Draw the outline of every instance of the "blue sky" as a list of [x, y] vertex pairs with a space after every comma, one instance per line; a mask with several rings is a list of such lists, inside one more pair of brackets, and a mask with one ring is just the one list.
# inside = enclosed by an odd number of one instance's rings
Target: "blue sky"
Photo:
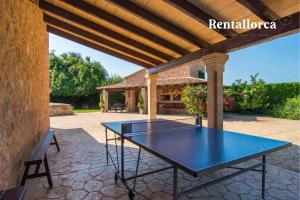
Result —
[[[224, 77], [224, 84], [229, 85], [237, 79], [249, 80], [249, 75], [259, 73], [259, 77], [263, 79], [267, 82], [290, 82], [299, 81], [300, 71], [300, 33], [295, 34], [264, 43], [229, 53], [229, 61], [226, 63]], [[142, 68], [141, 67], [89, 48], [49, 33], [49, 50], [54, 50], [57, 55], [71, 51], [79, 53], [84, 57], [86, 56], [90, 56], [92, 60], [96, 60], [100, 62], [110, 74], [118, 74], [122, 76], [126, 76]]]

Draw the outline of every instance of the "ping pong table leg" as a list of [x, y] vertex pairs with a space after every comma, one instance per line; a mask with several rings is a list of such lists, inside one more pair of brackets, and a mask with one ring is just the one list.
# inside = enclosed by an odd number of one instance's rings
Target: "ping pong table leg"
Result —
[[266, 157], [267, 156], [263, 155], [262, 160], [262, 198], [265, 199], [265, 174], [266, 172], [265, 167], [266, 161]]
[[108, 165], [108, 158], [109, 160], [108, 155], [108, 141], [107, 128], [105, 128], [105, 132], [106, 142], [105, 146], [106, 150], [106, 161]]
[[117, 142], [117, 138], [116, 134], [114, 134], [115, 136], [114, 135], [115, 147], [117, 162], [117, 171], [119, 174], [119, 167], [120, 169], [119, 165], [119, 161], [118, 156], [119, 158], [118, 153], [119, 155], [118, 150]]
[[139, 164], [140, 160], [141, 148], [140, 146], [138, 153], [138, 156], [137, 161], [136, 168], [134, 181], [133, 190], [135, 190], [137, 176], [138, 174]]
[[177, 169], [175, 165], [174, 167], [173, 170], [174, 168], [173, 175], [173, 200], [176, 200], [177, 198], [177, 190], [178, 182]]
[[121, 178], [122, 180], [120, 181], [125, 182], [124, 173], [124, 139], [122, 135], [121, 140]]

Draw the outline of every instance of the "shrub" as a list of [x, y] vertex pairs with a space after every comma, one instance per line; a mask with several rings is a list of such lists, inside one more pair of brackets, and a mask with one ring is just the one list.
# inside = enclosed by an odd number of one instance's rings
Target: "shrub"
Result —
[[143, 99], [143, 98], [141, 94], [142, 93], [139, 93], [138, 104], [139, 105], [137, 105], [139, 110], [143, 110], [144, 106], [143, 102], [144, 104]]
[[251, 83], [246, 86], [242, 94], [242, 96], [241, 109], [246, 112], [251, 112], [260, 113], [266, 110], [268, 106], [267, 101], [267, 90], [266, 83], [261, 79], [257, 79], [258, 74], [257, 74], [253, 76], [251, 74]]
[[270, 105], [271, 110], [272, 108], [282, 104], [285, 103], [288, 98], [292, 98], [296, 97], [300, 95], [300, 82], [292, 82], [288, 83], [273, 83], [267, 84], [267, 90], [268, 102]]
[[261, 113], [267, 110], [269, 106], [268, 100], [267, 89], [266, 83], [261, 79], [258, 79], [258, 74], [254, 75], [250, 75], [251, 81], [249, 84], [246, 80], [243, 83], [241, 79], [235, 81], [232, 85], [228, 87], [228, 86], [224, 88], [224, 92], [225, 96], [234, 98], [233, 107], [235, 112], [250, 113]]
[[206, 116], [207, 114], [207, 88], [202, 86], [193, 87], [189, 86], [188, 86], [183, 90], [182, 95], [182, 102], [185, 104], [187, 112], [190, 114], [197, 116]]
[[54, 96], [50, 95], [50, 102], [57, 103], [65, 103], [70, 104], [72, 105], [74, 109], [82, 109], [86, 106], [88, 106], [89, 109], [99, 109], [99, 93], [96, 93], [91, 95], [85, 96], [76, 97], [72, 96]]
[[104, 107], [103, 93], [101, 93], [99, 99], [99, 107], [101, 111]]
[[281, 105], [274, 107], [271, 113], [273, 115], [277, 117], [285, 118], [289, 119], [298, 120], [300, 119], [300, 96], [296, 97], [287, 99], [286, 102]]

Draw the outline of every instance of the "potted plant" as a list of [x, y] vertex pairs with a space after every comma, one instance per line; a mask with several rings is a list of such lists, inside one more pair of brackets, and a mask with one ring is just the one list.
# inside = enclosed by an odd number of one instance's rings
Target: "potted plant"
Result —
[[105, 111], [105, 107], [104, 109], [105, 105], [104, 107], [103, 93], [100, 94], [99, 105], [100, 111], [103, 112]]
[[203, 86], [198, 86], [194, 87], [188, 86], [183, 90], [182, 95], [182, 101], [185, 105], [187, 112], [195, 116], [195, 123], [198, 125], [202, 126], [202, 118], [207, 116], [207, 88]]
[[144, 103], [143, 98], [140, 92], [139, 94], [138, 103], [137, 107], [138, 105], [139, 113], [142, 114], [144, 113], [143, 108], [144, 110]]

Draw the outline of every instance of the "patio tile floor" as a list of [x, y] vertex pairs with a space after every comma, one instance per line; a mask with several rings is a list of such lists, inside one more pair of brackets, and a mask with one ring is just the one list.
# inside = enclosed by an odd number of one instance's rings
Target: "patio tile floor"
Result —
[[[42, 178], [30, 180], [26, 183], [28, 190], [26, 199], [88, 199], [92, 200], [101, 199], [128, 199], [127, 192], [121, 183], [115, 184], [113, 179], [114, 175], [114, 168], [111, 163], [106, 164], [103, 128], [99, 126], [99, 121], [117, 120], [123, 116], [119, 114], [110, 114], [103, 116], [93, 113], [95, 114], [82, 114], [74, 116], [51, 118], [51, 126], [55, 127], [61, 149], [59, 154], [54, 147], [49, 147], [48, 156], [54, 187], [49, 190], [46, 178]], [[249, 172], [210, 187], [209, 187], [179, 198], [183, 200], [190, 199], [198, 199], [202, 200], [211, 199], [226, 199], [230, 200], [239, 199], [245, 200], [260, 199], [261, 187], [261, 174], [256, 172]], [[276, 166], [271, 164], [267, 164], [266, 191], [266, 199], [283, 199], [294, 200], [299, 199], [299, 185], [300, 177], [299, 173]], [[152, 199], [171, 199], [172, 187], [172, 169], [159, 173], [146, 176], [138, 179], [137, 186], [137, 190], [145, 196]], [[213, 179], [228, 174], [234, 170], [227, 169], [196, 178], [194, 178], [180, 171], [179, 174], [179, 186], [181, 190]], [[140, 172], [167, 166], [167, 164], [143, 150], [140, 168]], [[131, 156], [137, 154], [137, 149], [133, 145], [126, 143], [126, 151], [127, 160], [126, 165], [128, 174], [132, 174], [137, 160]], [[142, 195], [138, 195], [136, 199], [145, 199]], [[110, 145], [110, 150], [114, 151], [114, 146]], [[138, 116], [133, 115], [128, 118]], [[256, 161], [252, 159], [251, 163]]]

